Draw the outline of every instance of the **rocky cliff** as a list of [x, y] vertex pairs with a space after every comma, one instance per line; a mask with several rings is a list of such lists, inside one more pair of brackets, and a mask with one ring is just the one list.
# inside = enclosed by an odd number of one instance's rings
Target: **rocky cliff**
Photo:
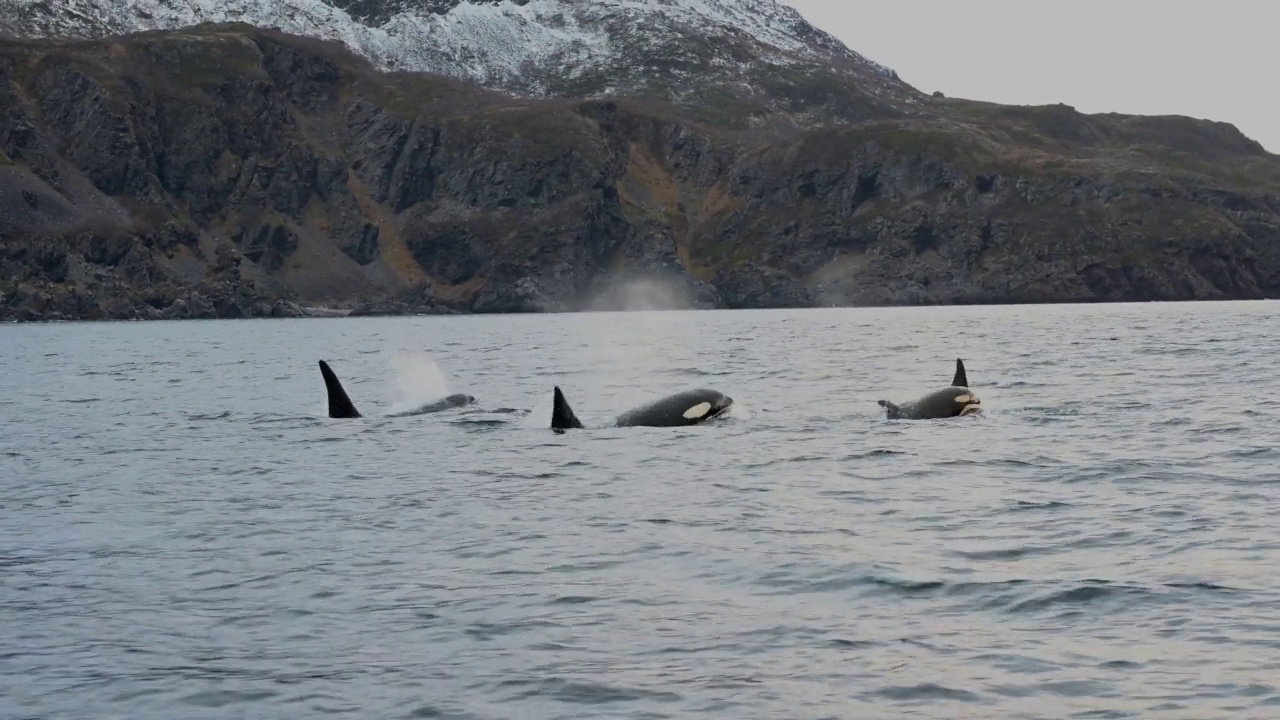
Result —
[[1009, 107], [923, 96], [884, 73], [885, 91], [854, 70], [795, 70], [732, 97], [689, 98], [645, 88], [607, 98], [521, 97], [436, 74], [385, 71], [339, 44], [240, 25], [206, 25], [88, 40], [14, 39], [0, 41], [0, 318], [228, 317], [297, 314], [313, 306], [364, 312], [519, 312], [643, 306], [725, 307], [1280, 297], [1280, 159], [1226, 125], [1171, 117], [1084, 116], [1065, 106]]

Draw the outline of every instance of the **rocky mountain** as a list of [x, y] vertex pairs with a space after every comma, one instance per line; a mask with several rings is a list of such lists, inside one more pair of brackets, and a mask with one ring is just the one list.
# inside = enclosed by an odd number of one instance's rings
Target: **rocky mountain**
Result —
[[[233, 23], [85, 38], [25, 38], [0, 41], [0, 318], [209, 317], [298, 314], [313, 306], [371, 312], [496, 312], [645, 306], [746, 307], [871, 304], [1243, 298], [1280, 296], [1280, 159], [1225, 124], [1174, 117], [1085, 116], [1065, 106], [1009, 107], [922, 95], [817, 34], [804, 51], [771, 45], [794, 60], [790, 73], [727, 95], [681, 96], [678, 87], [639, 86], [591, 98], [565, 88], [538, 96], [482, 87], [462, 76], [387, 70], [341, 44]], [[409, 0], [396, 5], [349, 2], [343, 10], [365, 27], [385, 27], [408, 8], [449, 19], [459, 9]], [[756, 61], [721, 72], [713, 58], [693, 74], [708, 94]], [[0, 13], [18, 31], [34, 16]], [[535, 0], [502, 9], [578, 5]], [[730, 6], [686, 0], [681, 9]], [[472, 3], [462, 13], [491, 11]]]
[[[894, 72], [866, 59], [805, 21], [796, 10], [773, 0], [402, 0], [0, 0], [0, 28], [18, 36], [97, 38], [139, 31], [181, 28], [203, 23], [240, 22], [293, 34], [342, 42], [382, 69], [431, 72], [526, 96], [594, 97], [619, 94], [657, 95], [697, 108], [715, 99], [726, 111], [746, 97], [770, 105], [789, 102], [780, 89], [793, 96], [832, 76], [858, 80], [841, 84], [866, 105], [906, 107], [919, 102], [918, 93], [899, 81]], [[846, 102], [836, 112], [863, 114], [856, 102]]]

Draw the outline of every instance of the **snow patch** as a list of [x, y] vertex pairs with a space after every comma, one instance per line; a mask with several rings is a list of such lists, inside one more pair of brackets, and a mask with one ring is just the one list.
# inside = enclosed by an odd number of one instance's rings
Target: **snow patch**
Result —
[[[0, 0], [0, 15], [21, 34], [91, 37], [135, 31], [177, 28], [207, 22], [240, 22], [343, 43], [383, 68], [431, 72], [534, 95], [547, 93], [549, 82], [571, 80], [590, 73], [614, 74], [613, 69], [632, 69], [644, 59], [644, 52], [699, 37], [713, 49], [731, 42], [751, 42], [754, 62], [781, 65], [802, 61], [844, 61], [863, 68], [883, 82], [897, 81], [893, 71], [858, 55], [827, 34], [808, 24], [796, 9], [773, 0], [532, 0], [526, 4], [459, 2], [443, 15], [420, 10], [401, 12], [379, 27], [368, 26], [322, 0]], [[709, 67], [731, 67], [742, 64], [726, 55], [710, 58]]]

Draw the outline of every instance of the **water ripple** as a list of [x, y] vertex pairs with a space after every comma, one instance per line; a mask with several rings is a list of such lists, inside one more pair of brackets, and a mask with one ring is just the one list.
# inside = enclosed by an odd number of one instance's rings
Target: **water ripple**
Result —
[[[744, 718], [1265, 718], [1280, 712], [1280, 586], [1278, 401], [1266, 395], [1279, 345], [1274, 302], [1093, 306], [607, 314], [239, 322], [17, 325], [0, 329], [0, 662], [0, 716], [9, 717]], [[685, 430], [604, 427], [625, 406], [692, 385], [720, 388], [740, 403], [729, 422]], [[431, 347], [449, 388], [477, 395], [475, 408], [432, 416], [391, 417], [404, 389], [387, 357], [403, 347]], [[946, 383], [960, 354], [988, 412], [970, 422], [886, 422], [875, 398], [909, 398]], [[366, 418], [329, 421], [315, 360], [333, 362]], [[545, 429], [552, 385], [563, 385], [591, 430], [558, 436]]]

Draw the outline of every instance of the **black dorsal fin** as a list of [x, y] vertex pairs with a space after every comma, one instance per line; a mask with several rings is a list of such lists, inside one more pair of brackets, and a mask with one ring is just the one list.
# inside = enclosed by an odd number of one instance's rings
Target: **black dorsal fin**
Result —
[[325, 383], [328, 396], [329, 418], [360, 418], [360, 414], [351, 401], [337, 377], [326, 362], [321, 360], [319, 366]]
[[557, 385], [554, 389], [554, 399], [551, 428], [561, 432], [567, 429], [580, 429], [584, 427], [574, 413], [560, 389]]
[[958, 358], [956, 361], [956, 372], [951, 386], [968, 388], [968, 382], [965, 367], [962, 360]]

